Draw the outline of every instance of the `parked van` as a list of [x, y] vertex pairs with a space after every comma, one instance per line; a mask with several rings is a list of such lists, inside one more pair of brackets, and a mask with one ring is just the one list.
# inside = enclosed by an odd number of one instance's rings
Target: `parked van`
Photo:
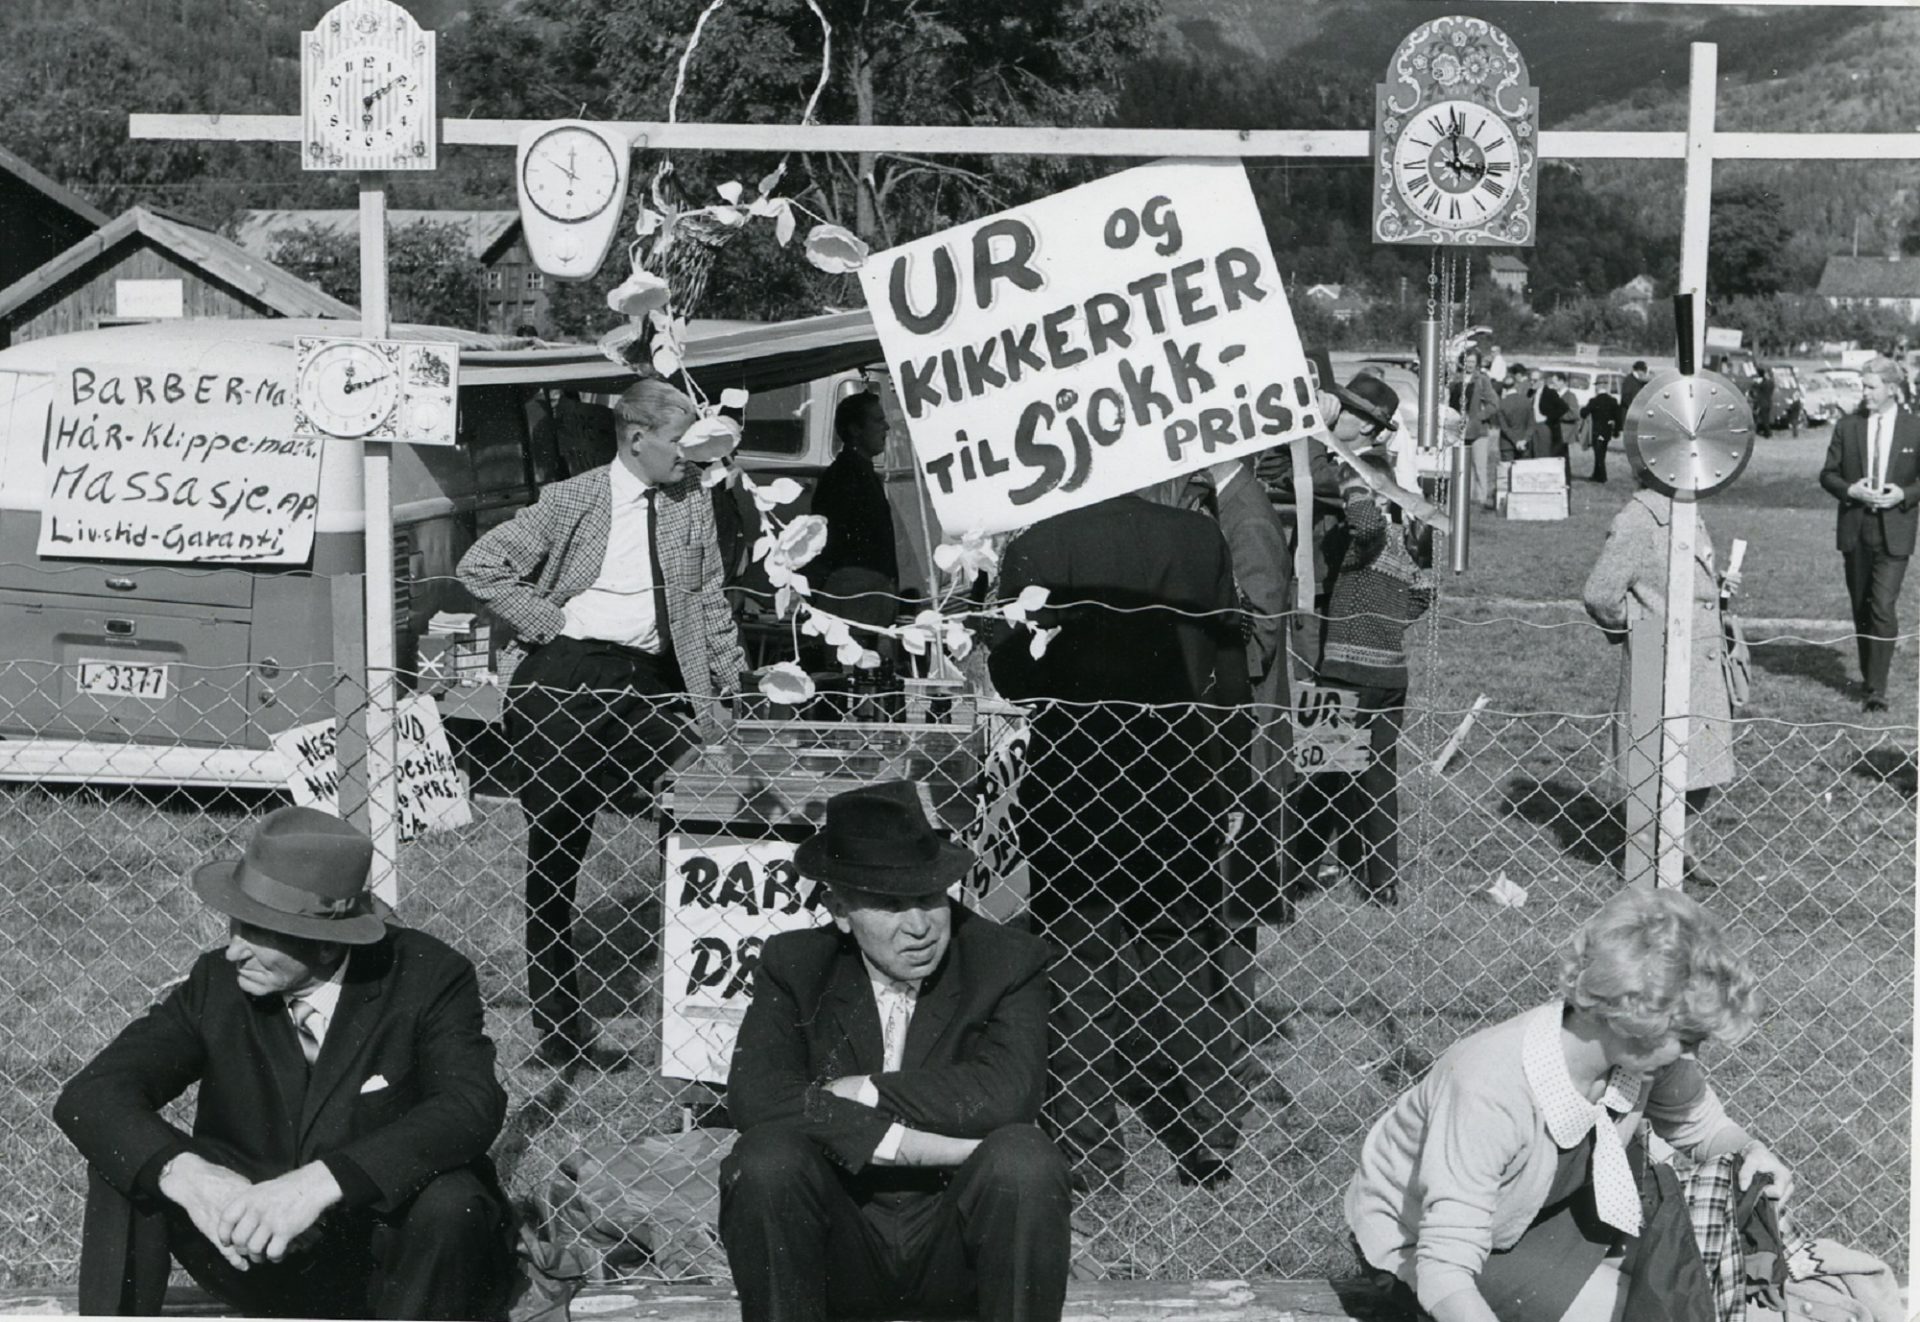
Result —
[[[319, 464], [317, 525], [309, 555], [298, 565], [43, 557], [38, 550], [47, 483], [44, 453], [54, 383], [84, 365], [160, 370], [182, 362], [238, 367], [292, 386], [298, 337], [355, 333], [353, 322], [207, 319], [128, 326], [37, 340], [0, 352], [0, 635], [9, 641], [0, 668], [0, 778], [275, 784], [282, 771], [267, 753], [273, 733], [332, 715], [333, 633], [330, 579], [365, 567], [362, 445], [329, 441]], [[410, 671], [417, 638], [436, 611], [475, 609], [453, 572], [472, 540], [532, 501], [541, 486], [588, 465], [589, 454], [564, 454], [555, 429], [536, 427], [541, 396], [607, 400], [635, 377], [590, 346], [514, 348], [497, 337], [433, 328], [395, 327], [391, 338], [454, 341], [461, 353], [456, 445], [392, 447], [396, 665]], [[710, 395], [735, 385], [751, 390], [751, 432], [771, 463], [824, 463], [831, 452], [831, 394], [880, 355], [869, 317], [856, 312], [768, 326], [694, 327], [688, 368]], [[778, 413], [797, 389], [808, 414], [798, 436]], [[61, 740], [119, 747], [79, 756]]]

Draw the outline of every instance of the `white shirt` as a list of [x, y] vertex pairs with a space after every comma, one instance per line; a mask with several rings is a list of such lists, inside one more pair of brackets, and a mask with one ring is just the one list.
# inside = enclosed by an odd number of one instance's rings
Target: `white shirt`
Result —
[[1885, 486], [1897, 406], [1888, 406], [1869, 415], [1869, 438], [1867, 462], [1867, 480], [1877, 490]]
[[351, 956], [350, 950], [329, 979], [315, 987], [300, 993], [286, 995], [287, 1009], [294, 1022], [297, 1034], [300, 1027], [299, 1017], [294, 1014], [295, 1001], [304, 1002], [316, 1012], [308, 1021], [308, 1029], [317, 1044], [323, 1045], [332, 1019], [336, 1015], [345, 972]]
[[576, 639], [610, 641], [656, 653], [660, 652], [660, 636], [655, 615], [649, 538], [650, 516], [646, 497], [650, 487], [618, 460], [609, 466], [610, 522], [603, 564], [593, 584], [565, 603], [563, 634]]
[[[883, 1073], [896, 1071], [902, 1068], [906, 1035], [916, 1006], [921, 982], [896, 980], [877, 968], [863, 954], [882, 1027], [883, 1039]], [[872, 1160], [879, 1164], [890, 1164], [896, 1159], [906, 1128], [896, 1121], [889, 1128], [875, 1149]], [[881, 1102], [878, 1092], [870, 1078], [861, 1082], [858, 1099], [862, 1104], [877, 1108]]]

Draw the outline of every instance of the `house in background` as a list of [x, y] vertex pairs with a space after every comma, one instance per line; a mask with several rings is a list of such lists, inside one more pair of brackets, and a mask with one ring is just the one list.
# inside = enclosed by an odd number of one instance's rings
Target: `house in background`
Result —
[[1642, 273], [1609, 293], [1608, 298], [1610, 302], [1642, 321], [1646, 320], [1657, 288], [1655, 280], [1648, 274]]
[[12, 344], [52, 335], [152, 320], [215, 317], [239, 318], [312, 317], [357, 319], [357, 310], [223, 237], [138, 206], [78, 241], [0, 292], [0, 344]]
[[0, 287], [13, 284], [108, 223], [108, 216], [73, 192], [50, 178], [13, 153], [0, 148], [0, 234], [7, 236], [0, 248]]
[[1874, 305], [1895, 311], [1910, 321], [1920, 321], [1920, 259], [1904, 259], [1896, 253], [1885, 257], [1834, 256], [1827, 259], [1815, 292], [1832, 306]]
[[[388, 211], [389, 232], [420, 222], [460, 227], [466, 234], [468, 251], [485, 271], [482, 303], [472, 328], [509, 335], [525, 324], [543, 332], [547, 327], [548, 288], [545, 276], [530, 262], [518, 210], [435, 211], [421, 210]], [[247, 251], [269, 258], [281, 234], [311, 225], [329, 232], [358, 235], [359, 211], [341, 210], [259, 210], [242, 212], [235, 226], [235, 240]]]
[[1309, 286], [1305, 291], [1304, 297], [1313, 300], [1337, 322], [1348, 322], [1365, 313], [1372, 305], [1371, 300], [1341, 284], [1335, 283], [1319, 283]]
[[1526, 304], [1529, 272], [1527, 265], [1519, 259], [1505, 254], [1492, 254], [1488, 260], [1488, 271], [1493, 283], [1522, 304]]

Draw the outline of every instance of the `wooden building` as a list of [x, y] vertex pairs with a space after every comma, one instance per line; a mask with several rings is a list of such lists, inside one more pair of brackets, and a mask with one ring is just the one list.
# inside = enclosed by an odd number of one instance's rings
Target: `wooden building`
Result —
[[106, 215], [11, 152], [0, 147], [0, 233], [6, 234], [6, 242], [0, 245], [0, 287], [13, 284], [108, 223]]
[[357, 310], [220, 236], [136, 206], [0, 291], [0, 345], [59, 334], [152, 320], [212, 317], [239, 318], [313, 317], [357, 319]]
[[1827, 259], [1815, 293], [1834, 307], [1866, 305], [1893, 311], [1909, 321], [1920, 321], [1920, 258], [1907, 258], [1896, 252], [1887, 256], [1832, 256]]

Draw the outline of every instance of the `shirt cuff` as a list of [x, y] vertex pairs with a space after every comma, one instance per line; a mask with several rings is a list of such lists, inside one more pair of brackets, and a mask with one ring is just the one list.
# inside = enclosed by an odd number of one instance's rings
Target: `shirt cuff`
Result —
[[863, 1076], [856, 1094], [856, 1099], [860, 1104], [871, 1108], [878, 1109], [881, 1102], [880, 1095], [870, 1076]]
[[871, 1159], [874, 1164], [889, 1165], [896, 1163], [905, 1132], [905, 1125], [895, 1121], [888, 1129], [876, 1147]]

